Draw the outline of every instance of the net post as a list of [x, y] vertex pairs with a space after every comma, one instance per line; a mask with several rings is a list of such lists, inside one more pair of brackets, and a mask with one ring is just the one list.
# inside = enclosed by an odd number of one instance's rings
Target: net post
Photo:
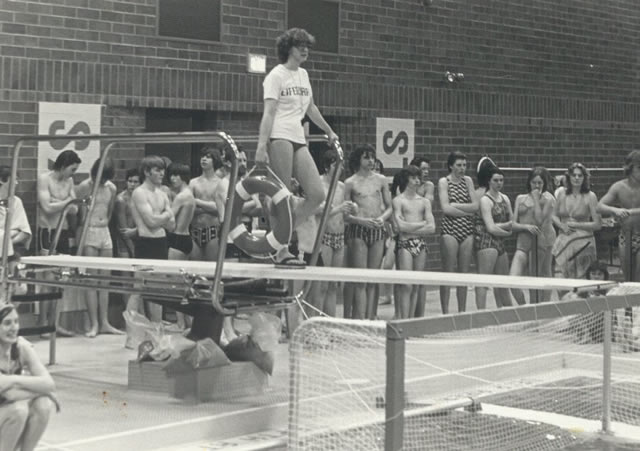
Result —
[[405, 363], [405, 339], [402, 329], [392, 323], [387, 323], [386, 354], [385, 427], [385, 451], [398, 451], [402, 449], [403, 445], [404, 421], [404, 385]]
[[604, 310], [603, 327], [603, 401], [602, 424], [602, 432], [606, 434], [611, 434], [611, 391], [612, 387], [611, 383], [612, 361], [612, 310]]

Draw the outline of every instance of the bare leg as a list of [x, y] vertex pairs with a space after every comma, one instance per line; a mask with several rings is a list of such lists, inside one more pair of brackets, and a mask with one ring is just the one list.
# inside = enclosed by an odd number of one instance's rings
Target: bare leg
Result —
[[[85, 294], [85, 301], [90, 322], [90, 329], [85, 335], [90, 338], [93, 338], [97, 336], [99, 328], [98, 313], [98, 294], [97, 290], [87, 290]], [[96, 257], [100, 255], [100, 250], [92, 246], [85, 246], [83, 250], [83, 255], [90, 257]], [[91, 271], [95, 273], [99, 273], [99, 271]]]
[[33, 451], [44, 433], [49, 421], [50, 415], [53, 409], [53, 403], [48, 397], [38, 397], [31, 401], [26, 425], [22, 435], [21, 446], [21, 451]]
[[[353, 318], [353, 307], [355, 295], [355, 283], [345, 282], [343, 289], [343, 317], [349, 319]], [[357, 267], [353, 260], [357, 257], [355, 250], [356, 244], [354, 239], [352, 239], [347, 242], [345, 253], [346, 266], [352, 268]]]
[[[477, 252], [478, 266], [478, 274], [493, 274], [495, 267], [498, 254], [497, 249], [482, 249]], [[486, 287], [476, 287], [475, 291], [476, 293], [476, 306], [478, 310], [486, 309], [486, 299], [488, 288]]]
[[0, 411], [0, 451], [14, 451], [19, 448], [18, 445], [25, 429], [27, 420], [29, 413], [28, 401], [19, 401], [3, 405]]
[[[411, 310], [411, 295], [413, 290], [413, 286], [404, 284], [399, 287], [398, 293], [401, 297], [395, 300], [397, 308], [397, 318], [402, 319], [409, 318]], [[413, 270], [413, 258], [409, 252], [405, 249], [399, 249], [397, 255], [397, 259], [396, 263], [399, 270]]]
[[302, 223], [308, 216], [312, 215], [325, 199], [325, 194], [323, 184], [316, 165], [308, 149], [309, 148], [303, 147], [294, 152], [293, 157], [293, 175], [298, 181], [304, 192], [304, 196], [303, 201], [297, 204], [294, 215], [295, 221], [295, 225]]
[[[441, 257], [443, 265], [442, 272], [454, 272], [457, 266], [458, 246], [457, 240], [452, 235], [443, 235], [440, 237], [441, 251]], [[440, 288], [440, 298], [442, 313], [447, 315], [449, 312], [450, 288], [451, 287], [443, 285]]]
[[[473, 254], [474, 239], [473, 235], [469, 235], [460, 245], [458, 251], [458, 271], [462, 273], [468, 273], [470, 270]], [[458, 312], [462, 312], [466, 311], [467, 290], [467, 286], [459, 286], [456, 290], [457, 294]]]
[[[379, 269], [382, 263], [382, 259], [384, 255], [384, 250], [385, 240], [379, 240], [368, 247], [367, 256], [367, 268], [375, 269]], [[378, 284], [372, 283], [374, 284], [367, 284], [367, 304], [366, 319], [374, 320], [377, 314], [377, 304], [375, 298]]]
[[[496, 303], [498, 307], [507, 307], [513, 305], [509, 289], [505, 288], [494, 288], [494, 294], [496, 299]], [[507, 253], [506, 252], [496, 258], [497, 259], [494, 270], [494, 273], [498, 275], [507, 275], [509, 271], [509, 262]]]
[[[517, 249], [514, 254], [510, 270], [509, 275], [514, 276], [520, 276], [524, 274], [526, 269], [528, 269], [528, 255], [523, 250]], [[523, 290], [516, 288], [511, 288], [511, 293], [518, 304], [521, 305], [527, 304]]]
[[[419, 286], [414, 287], [415, 293], [415, 307], [411, 311], [412, 316], [417, 317], [423, 317], [425, 313], [426, 295], [426, 286], [422, 285], [417, 285]], [[426, 266], [427, 256], [426, 250], [421, 252], [418, 256], [414, 257], [414, 270], [419, 271], [424, 271]]]
[[[352, 319], [365, 319], [367, 312], [367, 301], [366, 284], [356, 283], [353, 288], [354, 289], [352, 315]], [[368, 254], [368, 247], [364, 241], [356, 238], [351, 241], [350, 252], [352, 255], [352, 267], [359, 268], [367, 268]]]

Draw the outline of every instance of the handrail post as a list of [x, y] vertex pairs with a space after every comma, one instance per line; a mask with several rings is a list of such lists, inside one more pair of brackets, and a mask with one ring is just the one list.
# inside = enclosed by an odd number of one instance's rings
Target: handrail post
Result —
[[611, 433], [611, 417], [612, 399], [611, 395], [612, 385], [612, 310], [604, 310], [603, 327], [603, 402], [602, 425], [602, 432], [606, 434]]
[[403, 447], [404, 421], [404, 395], [405, 387], [404, 383], [405, 369], [405, 338], [402, 329], [390, 322], [387, 326], [386, 349], [386, 376], [385, 405], [385, 421], [384, 425], [385, 433], [385, 451], [400, 451]]

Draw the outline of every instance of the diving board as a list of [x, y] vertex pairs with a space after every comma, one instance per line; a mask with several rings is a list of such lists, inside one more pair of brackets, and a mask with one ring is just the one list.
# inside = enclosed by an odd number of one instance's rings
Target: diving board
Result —
[[[580, 279], [542, 278], [518, 276], [507, 276], [467, 273], [466, 274], [442, 272], [387, 270], [354, 268], [317, 267], [309, 266], [303, 269], [287, 269], [277, 268], [272, 264], [224, 262], [223, 269], [223, 278], [260, 278], [282, 280], [342, 281], [346, 282], [461, 286], [553, 290], [580, 290], [614, 286], [616, 282], [605, 282]], [[23, 257], [20, 262], [28, 265], [113, 271], [128, 271], [145, 274], [195, 274], [205, 277], [214, 277], [216, 266], [214, 262], [95, 257], [56, 255], [52, 256], [41, 256]]]

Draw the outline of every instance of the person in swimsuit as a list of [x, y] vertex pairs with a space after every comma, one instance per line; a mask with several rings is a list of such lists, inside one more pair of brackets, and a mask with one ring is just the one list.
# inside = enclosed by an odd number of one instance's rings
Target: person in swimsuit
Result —
[[[624, 276], [626, 281], [640, 282], [640, 150], [633, 150], [626, 156], [624, 164], [624, 172], [626, 178], [614, 183], [600, 201], [597, 208], [598, 213], [613, 215], [621, 226], [619, 238], [619, 255]], [[629, 323], [625, 325], [626, 337], [633, 339], [631, 332], [632, 320], [632, 310], [627, 308], [625, 313]], [[627, 242], [629, 234], [632, 239], [628, 246]]]
[[[516, 250], [513, 257], [509, 274], [515, 276], [527, 275], [545, 277], [552, 277], [552, 257], [551, 250], [556, 237], [556, 233], [552, 223], [552, 215], [555, 203], [555, 199], [547, 183], [550, 178], [546, 169], [542, 167], [535, 167], [529, 171], [526, 184], [527, 193], [517, 196], [515, 203], [512, 231], [517, 233]], [[532, 303], [549, 300], [549, 291], [530, 290], [530, 302]], [[526, 303], [523, 291], [512, 287], [511, 292], [518, 305], [522, 305]], [[533, 265], [537, 264], [537, 268]]]
[[[141, 171], [144, 175], [144, 182], [132, 193], [132, 213], [138, 231], [138, 235], [135, 241], [135, 259], [159, 259], [164, 260], [168, 259], [168, 252], [167, 231], [173, 231], [176, 224], [170, 201], [167, 196], [161, 189], [165, 171], [165, 163], [160, 157], [152, 155], [144, 157], [141, 163]], [[146, 307], [150, 320], [158, 322], [162, 320], [162, 306], [148, 302]], [[141, 307], [138, 295], [130, 297], [128, 309], [139, 310]], [[133, 298], [138, 302], [132, 303]]]
[[[315, 213], [316, 208], [324, 201], [324, 192], [318, 170], [308, 149], [302, 121], [306, 115], [327, 134], [330, 144], [339, 139], [314, 103], [312, 90], [307, 71], [300, 66], [308, 59], [310, 49], [316, 39], [304, 29], [292, 28], [277, 38], [277, 50], [280, 63], [270, 71], [263, 82], [264, 94], [264, 110], [260, 125], [258, 142], [255, 158], [256, 162], [269, 164], [280, 180], [291, 190], [291, 180], [293, 176], [300, 182], [306, 198], [295, 206], [294, 219], [296, 225]], [[291, 258], [285, 242], [275, 258], [279, 262]]]
[[[339, 181], [335, 193], [322, 239], [321, 252], [324, 265], [340, 268], [344, 266], [345, 249], [344, 222], [345, 214], [351, 212], [354, 204], [344, 199], [344, 183]], [[324, 294], [324, 301], [319, 308], [329, 316], [336, 316], [337, 290], [340, 283], [333, 281], [321, 287], [320, 292]], [[324, 153], [322, 159], [322, 167], [324, 172], [321, 178], [325, 192], [328, 193], [331, 181], [338, 162], [338, 156], [335, 150], [330, 149]], [[318, 221], [318, 225], [325, 206], [321, 205]]]
[[222, 189], [223, 179], [217, 172], [223, 168], [224, 162], [220, 150], [213, 145], [205, 145], [200, 152], [200, 162], [202, 171], [201, 175], [190, 180], [189, 185], [195, 199], [196, 206], [191, 225], [191, 237], [194, 243], [191, 255], [191, 260], [204, 261], [216, 261], [219, 247], [218, 233], [220, 226], [220, 216], [216, 199], [217, 193]]
[[[448, 155], [447, 163], [449, 175], [440, 179], [438, 183], [438, 195], [443, 214], [441, 224], [441, 256], [443, 264], [443, 271], [452, 272], [457, 271], [463, 273], [469, 272], [473, 253], [473, 216], [477, 212], [479, 203], [475, 195], [473, 183], [470, 177], [465, 175], [467, 164], [467, 158], [463, 153], [453, 152]], [[441, 307], [443, 314], [447, 314], [449, 310], [450, 286], [440, 286], [440, 293]], [[459, 286], [456, 290], [457, 295], [458, 311], [463, 313], [466, 309], [467, 286]]]
[[[393, 198], [393, 215], [399, 231], [399, 236], [397, 241], [396, 264], [399, 270], [425, 271], [427, 255], [426, 235], [435, 233], [435, 223], [431, 208], [431, 202], [416, 192], [422, 184], [421, 177], [421, 170], [414, 166], [410, 166], [402, 170], [399, 188], [401, 193]], [[398, 291], [398, 297], [394, 300], [398, 304], [396, 309], [399, 319], [413, 317], [416, 311], [416, 306], [419, 301], [419, 293], [418, 286], [402, 285]], [[424, 306], [420, 310], [424, 311]]]
[[[384, 226], [392, 212], [390, 192], [385, 176], [373, 172], [375, 160], [375, 150], [372, 146], [366, 145], [357, 147], [350, 157], [353, 166], [358, 168], [356, 173], [347, 179], [345, 183], [345, 199], [354, 202], [358, 208], [346, 217], [348, 224], [345, 231], [345, 237], [348, 247], [348, 262], [350, 267], [369, 268], [379, 269], [382, 262], [386, 233]], [[353, 289], [353, 308], [350, 315], [354, 319], [374, 319], [377, 313], [374, 308], [374, 298], [377, 284], [354, 284]], [[345, 305], [345, 311], [351, 310]], [[345, 304], [350, 301], [345, 298]]]
[[118, 232], [116, 236], [117, 257], [121, 258], [134, 258], [134, 241], [137, 231], [131, 212], [131, 196], [133, 192], [140, 184], [140, 174], [138, 168], [130, 168], [126, 173], [125, 177], [126, 183], [126, 189], [119, 193], [116, 198], [114, 211], [116, 224]]
[[[93, 202], [93, 211], [91, 217], [87, 217], [88, 210], [86, 210], [83, 220], [87, 222], [84, 245], [82, 251], [83, 255], [91, 257], [106, 257], [111, 258], [113, 254], [113, 246], [110, 231], [108, 226], [113, 212], [117, 190], [116, 186], [111, 181], [115, 173], [113, 163], [109, 158], [105, 163], [97, 192]], [[90, 325], [89, 331], [85, 335], [90, 338], [96, 337], [98, 333], [107, 334], [121, 334], [125, 333], [110, 325], [108, 318], [109, 293], [102, 290], [87, 290], [86, 295], [86, 302]], [[96, 182], [96, 177], [100, 161], [98, 158], [91, 167], [90, 176], [76, 187], [76, 198], [81, 199], [87, 199], [91, 196]], [[108, 271], [97, 271], [97, 274], [108, 275]]]
[[[76, 226], [76, 216], [78, 209], [76, 205], [70, 207], [66, 216], [61, 225], [62, 229], [59, 238], [56, 249], [49, 249], [55, 236], [57, 225], [64, 209], [69, 202], [75, 199], [73, 176], [77, 171], [81, 161], [78, 155], [72, 150], [65, 150], [59, 154], [54, 163], [52, 171], [46, 172], [38, 176], [37, 185], [38, 206], [36, 240], [36, 248], [39, 249], [41, 255], [47, 255], [51, 253], [70, 254], [72, 236], [75, 232]], [[56, 328], [56, 333], [60, 336], [73, 336], [74, 333], [60, 326], [59, 322], [63, 301], [57, 301], [55, 312], [53, 312]], [[49, 324], [51, 302], [40, 302], [39, 326], [45, 326]], [[42, 287], [41, 292], [50, 291], [49, 287]], [[53, 277], [51, 274], [46, 277]]]
[[14, 304], [0, 304], [0, 450], [35, 450], [46, 429], [53, 409], [58, 407], [54, 396], [55, 388], [54, 380], [39, 359], [31, 344], [23, 338], [18, 336], [19, 326], [19, 317]]
[[557, 199], [552, 218], [554, 224], [558, 229], [558, 234], [553, 246], [552, 251], [563, 277], [576, 279], [584, 278], [588, 267], [597, 257], [594, 232], [601, 229], [601, 220], [597, 210], [598, 200], [596, 194], [590, 190], [590, 176], [585, 166], [580, 163], [574, 163], [569, 166], [565, 176], [565, 188], [559, 190]]
[[[505, 246], [505, 238], [511, 235], [513, 213], [509, 198], [501, 192], [504, 182], [504, 174], [498, 167], [492, 167], [489, 172], [490, 178], [486, 186], [487, 190], [480, 201], [480, 213], [477, 218], [477, 223], [475, 229], [475, 248], [477, 253], [478, 269], [478, 274], [489, 274], [506, 275], [509, 271], [509, 261]], [[511, 300], [508, 289], [494, 289], [497, 307], [503, 307], [511, 305]], [[478, 310], [485, 309], [487, 292], [488, 288], [484, 287], [476, 287], [476, 306]]]
[[434, 200], [435, 187], [434, 183], [429, 180], [430, 168], [430, 161], [427, 157], [417, 156], [409, 164], [419, 168], [421, 172], [421, 184], [417, 191], [419, 195], [426, 198], [433, 204]]
[[[190, 169], [188, 165], [177, 163], [172, 163], [167, 170], [167, 178], [170, 188], [174, 194], [171, 204], [171, 208], [175, 218], [176, 226], [173, 231], [167, 232], [168, 252], [168, 259], [181, 261], [188, 260], [193, 247], [193, 243], [189, 231], [189, 227], [193, 217], [195, 209], [195, 199], [191, 191], [188, 186], [190, 179]], [[188, 325], [184, 314], [180, 312], [176, 312], [177, 324], [180, 329], [185, 329]]]

